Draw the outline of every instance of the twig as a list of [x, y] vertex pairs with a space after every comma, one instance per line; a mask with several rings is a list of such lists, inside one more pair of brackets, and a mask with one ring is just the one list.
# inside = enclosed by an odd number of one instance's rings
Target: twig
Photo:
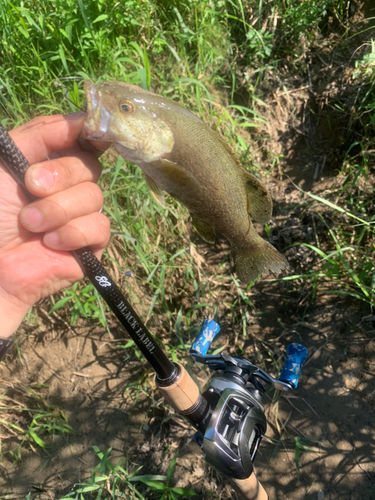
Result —
[[362, 465], [358, 460], [356, 454], [356, 447], [353, 440], [351, 439], [350, 439], [352, 446], [352, 450], [354, 457], [356, 463], [359, 468], [365, 473], [369, 480], [372, 486], [373, 485], [374, 487], [374, 483], [370, 474], [369, 473]]
[[128, 416], [129, 415], [129, 411], [128, 413], [127, 411], [122, 409], [118, 407], [114, 407], [115, 410], [120, 412]]
[[71, 374], [81, 377], [90, 378], [90, 375], [83, 374], [78, 372], [71, 372]]
[[315, 358], [318, 352], [325, 347], [327, 343], [331, 341], [336, 335], [336, 333], [329, 337], [328, 337], [324, 343], [316, 350], [304, 364], [304, 368], [305, 367], [309, 364], [311, 360]]
[[[287, 95], [304, 90], [308, 89], [309, 87], [309, 85], [307, 85], [296, 89], [288, 90], [278, 93], [277, 96], [278, 97], [285, 95]], [[271, 102], [278, 102], [278, 100], [277, 98], [270, 101]]]
[[307, 401], [303, 398], [300, 399], [310, 408], [310, 410], [318, 417], [316, 418], [320, 419], [320, 417], [317, 413]]
[[38, 305], [38, 310], [54, 325], [56, 325], [56, 322], [51, 316], [55, 317], [58, 321], [62, 322], [68, 329], [70, 332], [74, 334], [74, 331], [68, 323], [60, 316], [55, 312], [52, 312], [50, 315], [43, 307], [39, 306]]
[[292, 402], [291, 404], [290, 397], [284, 396], [283, 397], [298, 413], [303, 414], [303, 412], [296, 407]]

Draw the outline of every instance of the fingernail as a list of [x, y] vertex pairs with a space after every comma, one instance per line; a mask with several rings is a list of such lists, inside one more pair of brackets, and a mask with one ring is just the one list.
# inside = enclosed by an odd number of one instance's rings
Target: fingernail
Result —
[[82, 117], [82, 116], [86, 115], [86, 112], [84, 111], [78, 111], [80, 112], [73, 113], [66, 115], [65, 114], [65, 119], [70, 120], [75, 120]]
[[43, 221], [43, 217], [41, 212], [36, 208], [32, 207], [27, 207], [21, 211], [21, 218], [24, 226], [26, 226], [31, 229], [38, 229], [41, 225]]
[[44, 235], [43, 241], [45, 245], [53, 249], [58, 249], [60, 246], [60, 238], [57, 232], [51, 232]]
[[31, 172], [31, 180], [35, 185], [44, 189], [47, 190], [53, 185], [54, 181], [54, 177], [52, 173], [48, 170], [44, 168], [41, 167], [36, 169]]

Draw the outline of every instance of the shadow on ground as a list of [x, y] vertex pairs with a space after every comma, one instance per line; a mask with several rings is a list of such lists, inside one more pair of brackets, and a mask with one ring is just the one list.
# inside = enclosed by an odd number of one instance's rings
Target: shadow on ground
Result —
[[[371, 423], [375, 398], [375, 383], [372, 375], [375, 362], [374, 317], [367, 317], [361, 306], [334, 299], [316, 304], [307, 312], [276, 297], [270, 300], [270, 283], [263, 283], [253, 298], [256, 308], [258, 303], [263, 313], [249, 329], [250, 334], [244, 345], [244, 352], [252, 360], [261, 354], [266, 367], [271, 371], [275, 366], [266, 351], [276, 354], [289, 342], [301, 342], [309, 349], [310, 357], [303, 373], [298, 391], [290, 396], [276, 396], [270, 390], [265, 398], [269, 427], [256, 461], [257, 472], [272, 499], [373, 499], [375, 494], [375, 432]], [[13, 359], [2, 372], [10, 387], [7, 394], [17, 400], [17, 382], [49, 384], [48, 399], [64, 411], [76, 434], [57, 438], [46, 451], [34, 446], [23, 453], [21, 465], [12, 464], [5, 459], [1, 465], [2, 475], [1, 498], [22, 500], [28, 493], [32, 499], [59, 498], [71, 490], [73, 484], [87, 479], [99, 461], [91, 446], [97, 445], [103, 452], [111, 446], [113, 461], [126, 456], [134, 466], [143, 466], [142, 473], [165, 474], [175, 449], [180, 449], [174, 480], [180, 485], [192, 488], [200, 498], [206, 498], [205, 491], [211, 491], [219, 498], [233, 498], [230, 485], [205, 465], [192, 438], [194, 431], [179, 417], [168, 411], [153, 388], [153, 376], [146, 366], [133, 358], [102, 332], [80, 327], [73, 336], [51, 340], [45, 332], [43, 339], [29, 344], [24, 351], [23, 363]], [[192, 369], [201, 384], [208, 375], [197, 366]], [[15, 448], [17, 443], [9, 434], [3, 441], [3, 447]], [[299, 475], [296, 468], [296, 447], [300, 443], [312, 451], [300, 450], [298, 461]]]

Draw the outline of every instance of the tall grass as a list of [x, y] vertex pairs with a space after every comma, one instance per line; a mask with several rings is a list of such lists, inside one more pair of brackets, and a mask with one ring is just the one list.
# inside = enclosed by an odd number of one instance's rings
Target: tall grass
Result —
[[[151, 81], [151, 72], [147, 54], [152, 57], [154, 67], [152, 73], [161, 81], [165, 84], [183, 77], [200, 80], [204, 71], [206, 75], [202, 83], [212, 79], [229, 50], [225, 23], [221, 22], [219, 13], [214, 14], [215, 4], [206, 2], [188, 2], [179, 6], [172, 2], [159, 5], [148, 0], [141, 2], [136, 1], [116, 2], [112, 0], [102, 2], [62, 0], [55, 2], [9, 2], [0, 0], [0, 61], [3, 71], [0, 79], [2, 114], [14, 121], [25, 119], [36, 113], [49, 113], [67, 109], [70, 105], [62, 99], [62, 88], [53, 85], [54, 80], [67, 78], [116, 79], [139, 83], [149, 88]], [[194, 91], [199, 92], [199, 86]]]
[[286, 7], [278, 0], [248, 4], [240, 0], [222, 1], [169, 1], [161, 2], [129, 0], [122, 2], [111, 0], [95, 2], [88, 0], [48, 0], [44, 2], [0, 0], [0, 63], [3, 70], [0, 79], [1, 117], [17, 122], [38, 113], [49, 113], [70, 109], [70, 103], [62, 98], [62, 87], [52, 85], [56, 79], [62, 79], [75, 93], [74, 84], [68, 79], [76, 78], [79, 83], [83, 78], [100, 79], [117, 79], [142, 83], [149, 88], [152, 79], [153, 87], [165, 87], [173, 81], [178, 88], [180, 100], [194, 98], [194, 108], [200, 109], [202, 99], [208, 98], [205, 87], [217, 84], [227, 86], [232, 96], [236, 86], [236, 68], [250, 66], [256, 70], [263, 69], [264, 61], [269, 61], [284, 46], [274, 40], [276, 32], [291, 44], [291, 38], [312, 32], [324, 17], [329, 6], [342, 4], [336, 0], [315, 0], [309, 3], [294, 0]]

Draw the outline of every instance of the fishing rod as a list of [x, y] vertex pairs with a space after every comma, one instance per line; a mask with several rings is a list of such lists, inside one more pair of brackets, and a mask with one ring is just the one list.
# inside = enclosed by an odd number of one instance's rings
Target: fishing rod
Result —
[[[192, 345], [190, 353], [194, 360], [220, 372], [211, 382], [208, 388], [201, 394], [199, 388], [182, 364], [171, 362], [105, 269], [88, 247], [71, 252], [86, 275], [121, 323], [156, 373], [156, 380], [159, 391], [169, 404], [180, 414], [187, 418], [197, 430], [195, 440], [202, 450], [204, 458], [208, 463], [229, 477], [246, 500], [266, 500], [268, 496], [253, 472], [253, 462], [267, 427], [267, 423], [262, 402], [262, 394], [265, 390], [261, 382], [268, 384], [279, 390], [288, 391], [296, 389], [301, 368], [307, 356], [307, 349], [299, 344], [289, 344], [286, 359], [279, 381], [245, 359], [234, 358], [222, 352], [219, 356], [207, 355], [207, 351], [220, 328], [214, 321], [205, 320], [198, 336]], [[32, 201], [37, 198], [28, 192], [24, 179], [25, 174], [30, 165], [27, 160], [6, 131], [0, 124], [0, 158], [7, 169]], [[0, 361], [4, 356], [11, 343], [0, 345]]]
[[[117, 317], [134, 341], [145, 357], [151, 364], [161, 379], [167, 379], [173, 375], [176, 371], [174, 366], [160, 348], [144, 325], [120, 290], [111, 278], [102, 265], [89, 248], [85, 248], [71, 252], [81, 267], [83, 271]], [[11, 175], [27, 195], [32, 202], [38, 198], [27, 191], [24, 178], [26, 171], [30, 166], [27, 160], [6, 131], [0, 124], [0, 158]]]

